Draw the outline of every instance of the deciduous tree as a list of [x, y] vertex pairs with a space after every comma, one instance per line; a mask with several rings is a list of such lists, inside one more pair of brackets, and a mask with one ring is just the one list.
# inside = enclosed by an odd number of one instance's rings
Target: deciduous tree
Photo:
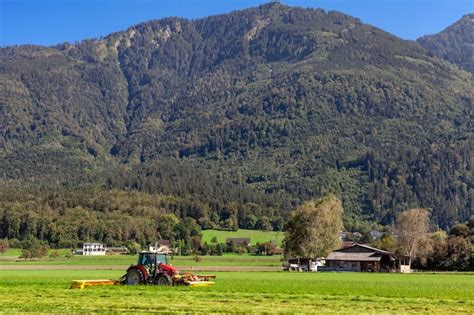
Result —
[[409, 256], [411, 261], [415, 258], [424, 258], [430, 250], [428, 238], [429, 226], [429, 213], [426, 209], [414, 208], [400, 213], [397, 217], [395, 231], [398, 236], [397, 240], [399, 251], [403, 254]]
[[285, 256], [308, 257], [315, 258], [325, 256], [339, 245], [339, 240], [338, 236], [343, 227], [342, 220], [343, 209], [341, 201], [332, 193], [327, 196], [316, 200], [307, 201], [297, 208], [292, 214], [288, 223], [284, 242], [285, 252]]

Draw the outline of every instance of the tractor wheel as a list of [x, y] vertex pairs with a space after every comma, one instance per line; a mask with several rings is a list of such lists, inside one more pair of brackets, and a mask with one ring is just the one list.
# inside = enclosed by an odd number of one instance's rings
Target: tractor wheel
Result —
[[163, 274], [159, 274], [155, 279], [155, 284], [161, 286], [169, 286], [173, 285], [173, 282], [171, 277], [166, 274], [162, 273]]
[[126, 284], [134, 286], [135, 285], [139, 285], [144, 284], [144, 277], [141, 271], [137, 269], [131, 269], [126, 275]]

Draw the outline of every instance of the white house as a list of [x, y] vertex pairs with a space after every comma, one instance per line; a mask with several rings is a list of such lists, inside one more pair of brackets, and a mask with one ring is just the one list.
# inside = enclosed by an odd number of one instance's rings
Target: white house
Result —
[[168, 240], [160, 240], [151, 245], [150, 243], [149, 247], [149, 251], [154, 252], [167, 252], [167, 253], [171, 252], [170, 246], [171, 248], [171, 242]]
[[97, 255], [105, 255], [106, 251], [106, 248], [100, 243], [84, 243], [83, 246], [82, 255], [90, 255], [88, 256]]

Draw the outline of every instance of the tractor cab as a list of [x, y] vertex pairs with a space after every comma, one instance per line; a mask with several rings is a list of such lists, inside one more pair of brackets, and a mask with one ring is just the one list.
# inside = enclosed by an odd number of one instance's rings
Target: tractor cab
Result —
[[166, 265], [167, 265], [167, 257], [166, 253], [153, 252], [145, 251], [147, 252], [143, 252], [139, 253], [139, 255], [137, 265], [140, 266], [144, 266], [147, 270], [149, 275], [150, 274], [155, 274], [158, 270], [159, 269], [161, 264]]
[[159, 265], [160, 263], [165, 264], [167, 264], [167, 259], [166, 254], [162, 253], [154, 252], [143, 252], [139, 253], [138, 261], [137, 265]]

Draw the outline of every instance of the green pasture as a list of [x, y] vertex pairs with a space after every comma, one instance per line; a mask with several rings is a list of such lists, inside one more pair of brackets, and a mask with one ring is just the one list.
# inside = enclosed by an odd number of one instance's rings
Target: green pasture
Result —
[[[79, 255], [68, 258], [64, 257], [63, 250], [60, 250], [62, 256], [55, 258], [46, 257], [41, 259], [25, 260], [18, 258], [19, 253], [15, 256], [8, 252], [3, 256], [0, 255], [0, 265], [63, 265], [108, 266], [128, 266], [137, 262], [137, 255], [92, 256], [83, 256]], [[176, 266], [193, 266], [197, 267], [202, 266], [282, 266], [281, 256], [259, 256], [248, 254], [240, 254], [227, 253], [221, 256], [199, 256], [200, 261], [196, 262], [193, 256], [168, 256], [168, 262]]]
[[215, 236], [217, 239], [218, 243], [224, 243], [226, 240], [226, 238], [250, 238], [250, 244], [254, 246], [257, 242], [261, 243], [270, 241], [274, 241], [277, 245], [281, 245], [284, 237], [284, 233], [280, 231], [279, 232], [254, 230], [238, 229], [240, 230], [234, 231], [206, 230], [202, 230], [202, 242], [206, 242], [211, 243], [211, 239]]
[[217, 273], [216, 285], [209, 287], [196, 288], [178, 287], [158, 287], [148, 286], [130, 287], [124, 286], [92, 287], [81, 290], [68, 288], [72, 279], [98, 279], [117, 278], [123, 273], [119, 271], [9, 271], [0, 269], [0, 298], [1, 312], [15, 314], [20, 312], [97, 313], [109, 313], [126, 312], [133, 313], [166, 312], [226, 312], [253, 313], [258, 312], [281, 313], [395, 313], [399, 314], [412, 313], [474, 313], [474, 275], [424, 274], [382, 274], [336, 273], [235, 272]]

